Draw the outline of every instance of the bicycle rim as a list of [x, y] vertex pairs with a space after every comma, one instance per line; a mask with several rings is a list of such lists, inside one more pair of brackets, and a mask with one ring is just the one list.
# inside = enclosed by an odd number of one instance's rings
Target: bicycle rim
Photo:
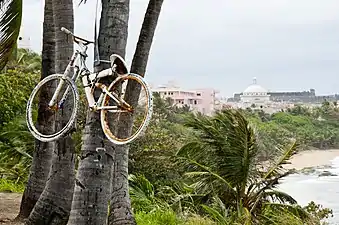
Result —
[[[74, 82], [69, 78], [64, 79], [64, 84], [57, 98], [56, 104], [52, 107], [48, 107], [48, 104], [52, 97], [57, 86], [63, 78], [63, 75], [59, 74], [55, 74], [47, 77], [38, 83], [38, 84], [33, 90], [27, 104], [26, 115], [28, 127], [33, 136], [37, 139], [44, 142], [55, 141], [68, 132], [72, 127], [77, 113], [79, 96]], [[67, 96], [64, 94], [68, 88]], [[67, 98], [63, 99], [64, 95]]]
[[[138, 74], [130, 74], [119, 78], [111, 84], [108, 90], [111, 94], [115, 93], [115, 95], [124, 100], [131, 107], [128, 111], [125, 104], [120, 105], [107, 94], [105, 94], [102, 104], [103, 109], [101, 109], [101, 122], [103, 131], [108, 139], [115, 144], [121, 145], [129, 143], [137, 138], [146, 128], [152, 115], [152, 106], [153, 108], [152, 94], [144, 80]], [[140, 91], [138, 98], [132, 99], [132, 96], [126, 95], [135, 91]], [[116, 110], [111, 108], [116, 107]], [[106, 107], [112, 107], [109, 109]]]

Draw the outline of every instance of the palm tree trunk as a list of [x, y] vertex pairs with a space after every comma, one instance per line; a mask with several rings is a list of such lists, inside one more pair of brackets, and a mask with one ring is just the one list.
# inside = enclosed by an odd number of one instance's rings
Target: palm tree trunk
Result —
[[[100, 122], [100, 116], [99, 112], [88, 111], [87, 115], [85, 128], [83, 136], [82, 154], [78, 169], [76, 185], [73, 200], [71, 213], [68, 224], [71, 225], [101, 225], [106, 224], [107, 219], [108, 203], [111, 192], [111, 177], [113, 161], [114, 148], [105, 137], [102, 130]], [[117, 53], [124, 56], [127, 42], [129, 11], [129, 0], [102, 0], [102, 10], [100, 22], [100, 28], [98, 41], [100, 58], [107, 61], [112, 53]], [[100, 70], [111, 66], [109, 64], [102, 64], [94, 69]], [[101, 82], [109, 84], [110, 80], [101, 80]], [[95, 92], [95, 96], [100, 93]]]
[[108, 203], [111, 191], [110, 176], [111, 178], [111, 168], [113, 163], [113, 159], [111, 153], [112, 149], [103, 148], [104, 135], [98, 120], [99, 116], [97, 112], [88, 111], [86, 121], [83, 137], [82, 151], [78, 169], [71, 211], [68, 223], [70, 225], [102, 225], [106, 224], [107, 217]]
[[[27, 185], [26, 186], [22, 199], [19, 214], [16, 219], [23, 219], [28, 217], [39, 198], [45, 186], [50, 169], [54, 146], [54, 143], [46, 143], [36, 140], [35, 149]], [[44, 14], [43, 31], [42, 65], [42, 69], [41, 80], [48, 76], [55, 73], [55, 35], [52, 4], [52, 0], [45, 0]], [[39, 116], [39, 120], [38, 123], [45, 127], [46, 126], [54, 127], [54, 121], [48, 119], [44, 116]], [[48, 99], [40, 99], [40, 103], [44, 104]], [[49, 96], [48, 90], [45, 90], [46, 94], [45, 96]], [[38, 112], [42, 112], [40, 108]]]
[[[128, 190], [128, 159], [129, 145], [115, 146], [115, 152], [113, 178], [113, 188], [112, 197], [110, 205], [109, 225], [117, 225], [136, 224], [131, 211], [131, 205]], [[161, 9], [163, 0], [150, 0], [148, 6], [140, 33], [135, 53], [132, 61], [131, 72], [144, 76], [153, 39]], [[133, 105], [137, 104], [140, 93], [135, 83], [129, 82], [126, 89], [126, 100]], [[133, 125], [133, 117], [121, 118], [129, 122], [119, 124], [119, 133], [123, 136], [130, 133]]]
[[[71, 207], [72, 199], [74, 188], [74, 181], [75, 153], [75, 149], [71, 134], [68, 135], [58, 140], [55, 144], [55, 153], [52, 161], [52, 165], [46, 186], [34, 208], [25, 224], [34, 225], [42, 225], [47, 224], [62, 225], [67, 223]], [[73, 9], [73, 5], [72, 0], [53, 0], [53, 15], [55, 27], [56, 53], [56, 72], [60, 73], [64, 71], [73, 52], [73, 43], [67, 41], [67, 36], [59, 29], [63, 26], [72, 31], [74, 26]], [[63, 118], [68, 118], [69, 112], [73, 107], [70, 105], [65, 105], [63, 111]], [[55, 125], [57, 126], [66, 121], [61, 120], [62, 121]]]

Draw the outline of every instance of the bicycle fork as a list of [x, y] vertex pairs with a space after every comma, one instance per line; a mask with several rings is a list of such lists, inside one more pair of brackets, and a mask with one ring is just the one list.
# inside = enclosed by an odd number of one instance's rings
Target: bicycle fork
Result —
[[[56, 102], [60, 92], [63, 87], [65, 82], [65, 78], [67, 77], [70, 72], [70, 71], [73, 66], [75, 60], [79, 53], [77, 52], [75, 52], [72, 57], [70, 62], [67, 66], [62, 78], [55, 91], [52, 98], [49, 103], [48, 106], [51, 108], [57, 109], [62, 108], [65, 101], [67, 97], [69, 91], [69, 87], [67, 87], [61, 99], [58, 104], [58, 105], [55, 106]], [[78, 73], [78, 68], [74, 68], [77, 70], [75, 71], [74, 72], [74, 76], [73, 74], [72, 80], [75, 81]]]

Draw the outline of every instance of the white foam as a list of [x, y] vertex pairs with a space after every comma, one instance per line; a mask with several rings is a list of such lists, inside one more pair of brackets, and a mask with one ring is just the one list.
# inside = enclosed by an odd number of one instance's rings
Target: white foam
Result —
[[334, 158], [335, 159], [330, 160], [332, 165], [332, 167], [339, 168], [339, 157], [338, 156]]

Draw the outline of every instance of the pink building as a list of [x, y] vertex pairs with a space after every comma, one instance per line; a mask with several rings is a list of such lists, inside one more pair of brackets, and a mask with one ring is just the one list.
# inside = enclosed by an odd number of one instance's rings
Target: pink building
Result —
[[161, 97], [166, 98], [170, 98], [174, 100], [174, 104], [178, 106], [182, 106], [186, 105], [190, 107], [193, 111], [200, 112], [207, 115], [211, 115], [215, 109], [216, 99], [215, 94], [216, 96], [216, 91], [212, 89], [204, 89], [188, 90], [182, 89], [174, 84], [170, 83], [167, 85], [163, 85], [156, 88], [152, 88], [152, 92], [159, 93]]

